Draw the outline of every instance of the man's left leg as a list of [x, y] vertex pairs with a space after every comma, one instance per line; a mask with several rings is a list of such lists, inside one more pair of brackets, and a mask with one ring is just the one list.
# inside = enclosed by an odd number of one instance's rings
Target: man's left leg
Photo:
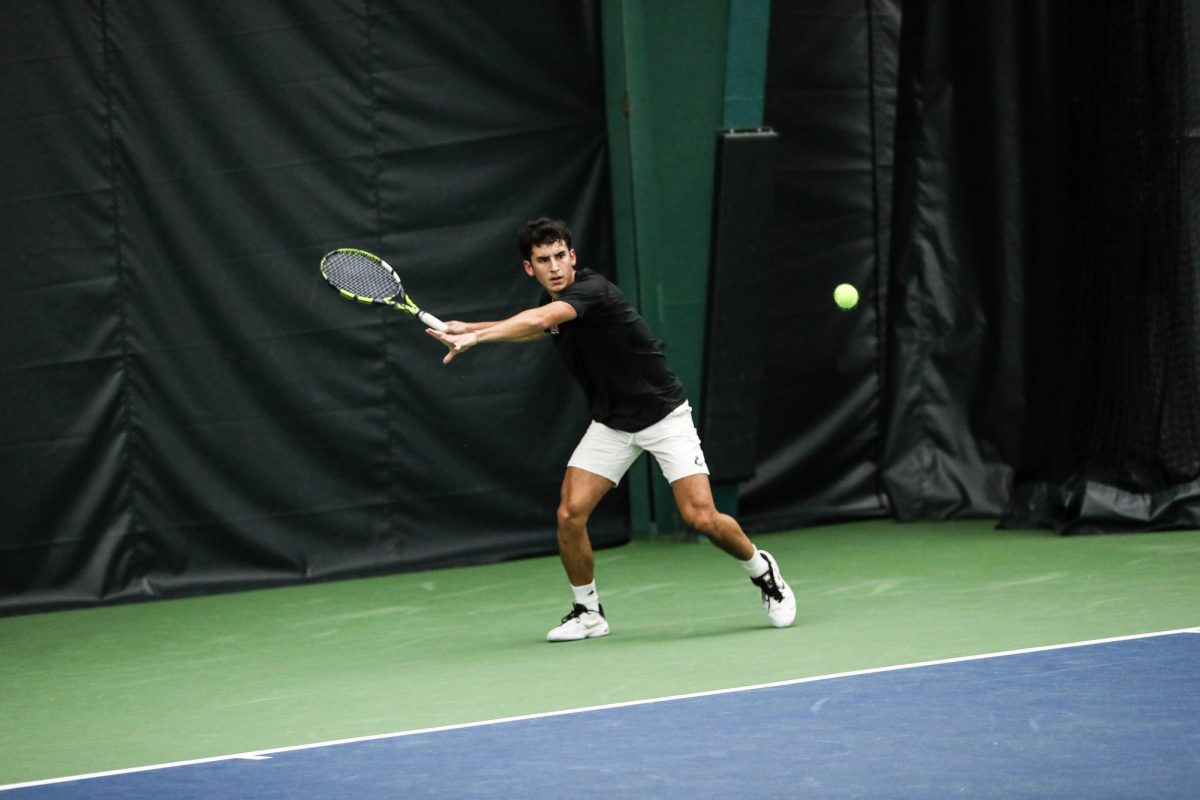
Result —
[[795, 595], [782, 577], [773, 557], [768, 553], [757, 549], [733, 517], [718, 510], [715, 506], [708, 474], [699, 473], [677, 479], [671, 485], [677, 506], [685, 524], [709, 538], [718, 548], [741, 561], [749, 574], [753, 583], [760, 589], [763, 605], [774, 627], [787, 627], [793, 623], [796, 612]]
[[733, 517], [718, 511], [715, 504], [708, 475], [701, 473], [678, 479], [671, 486], [677, 506], [685, 524], [708, 537], [718, 548], [742, 561], [752, 559], [756, 548]]

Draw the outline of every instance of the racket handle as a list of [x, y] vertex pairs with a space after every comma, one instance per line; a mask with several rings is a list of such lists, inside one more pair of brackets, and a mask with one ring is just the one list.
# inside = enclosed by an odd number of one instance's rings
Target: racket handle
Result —
[[419, 311], [417, 316], [422, 322], [432, 329], [442, 332], [447, 330], [446, 324], [436, 317], [424, 311]]

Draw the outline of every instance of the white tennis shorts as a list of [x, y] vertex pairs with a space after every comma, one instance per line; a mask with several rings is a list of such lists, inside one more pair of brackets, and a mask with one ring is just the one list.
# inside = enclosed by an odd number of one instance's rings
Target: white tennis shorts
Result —
[[643, 450], [650, 452], [657, 461], [664, 476], [669, 483], [694, 474], [709, 474], [696, 428], [692, 420], [690, 403], [685, 402], [662, 420], [640, 431], [633, 433], [617, 430], [593, 420], [567, 464], [607, 478], [617, 484]]

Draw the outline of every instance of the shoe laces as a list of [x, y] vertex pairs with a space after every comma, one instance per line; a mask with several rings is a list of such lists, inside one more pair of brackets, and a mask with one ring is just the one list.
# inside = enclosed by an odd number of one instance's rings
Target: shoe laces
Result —
[[[585, 613], [589, 613], [590, 609], [581, 604], [576, 603], [568, 614], [562, 618], [561, 623], [562, 625], [573, 619], [577, 619]], [[604, 616], [603, 610], [603, 606], [600, 606], [598, 614], [602, 617]]]
[[782, 603], [783, 599], [783, 594], [774, 577], [774, 571], [770, 567], [763, 575], [751, 579], [752, 583], [756, 585], [760, 590], [764, 602], [771, 600]]

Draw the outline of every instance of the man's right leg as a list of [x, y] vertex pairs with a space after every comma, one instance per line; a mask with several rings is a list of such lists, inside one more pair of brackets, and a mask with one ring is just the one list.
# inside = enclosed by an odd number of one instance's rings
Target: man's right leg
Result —
[[[568, 467], [563, 482], [557, 516], [557, 535], [560, 557], [575, 595], [572, 611], [565, 617], [560, 625], [550, 631], [547, 638], [551, 641], [568, 641], [607, 635], [608, 627], [595, 594], [594, 579], [594, 555], [587, 529], [587, 522], [595, 508], [603, 497], [615, 485], [609, 479], [577, 467]], [[592, 602], [586, 599], [590, 593]]]
[[594, 556], [587, 530], [587, 523], [593, 511], [603, 497], [615, 485], [609, 479], [576, 467], [567, 467], [561, 490], [560, 503], [557, 513], [557, 534], [560, 557], [569, 580], [574, 587], [591, 583], [594, 579]]

